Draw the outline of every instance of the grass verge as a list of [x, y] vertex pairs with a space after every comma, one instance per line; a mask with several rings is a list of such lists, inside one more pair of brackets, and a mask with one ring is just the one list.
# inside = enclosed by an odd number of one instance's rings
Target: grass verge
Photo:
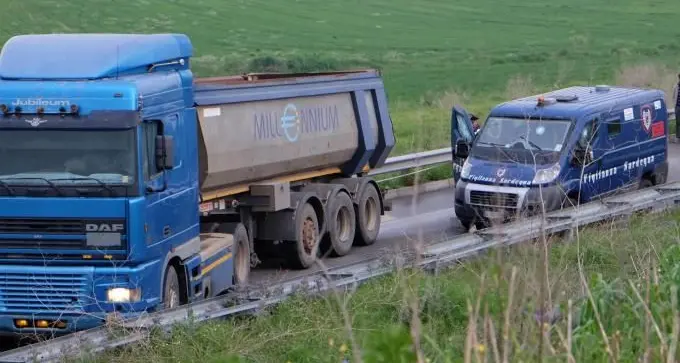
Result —
[[197, 325], [188, 323], [175, 327], [170, 336], [156, 335], [144, 344], [120, 349], [87, 361], [98, 362], [289, 362], [302, 363], [379, 362], [534, 362], [674, 361], [680, 357], [677, 350], [680, 326], [678, 287], [680, 283], [680, 210], [670, 213], [632, 217], [627, 224], [603, 224], [581, 230], [570, 242], [550, 239], [494, 250], [483, 256], [433, 275], [411, 270], [402, 270], [367, 283], [353, 292], [338, 293], [325, 298], [294, 297], [263, 315]]

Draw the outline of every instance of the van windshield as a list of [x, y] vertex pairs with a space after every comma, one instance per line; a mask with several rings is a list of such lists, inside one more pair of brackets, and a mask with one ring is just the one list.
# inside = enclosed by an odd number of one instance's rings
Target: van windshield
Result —
[[510, 161], [522, 163], [534, 163], [547, 164], [557, 162], [564, 146], [571, 126], [571, 120], [560, 120], [540, 119], [536, 120], [521, 118], [489, 117], [485, 123], [476, 140], [471, 154], [478, 158], [496, 161]]

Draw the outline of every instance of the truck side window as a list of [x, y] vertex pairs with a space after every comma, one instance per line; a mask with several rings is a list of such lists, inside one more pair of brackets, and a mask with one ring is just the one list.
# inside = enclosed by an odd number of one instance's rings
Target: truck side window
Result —
[[156, 136], [161, 134], [162, 130], [162, 124], [158, 121], [147, 122], [142, 123], [142, 132], [144, 149], [143, 152], [143, 172], [144, 180], [148, 181], [154, 176], [160, 173], [159, 172], [156, 164], [155, 151]]

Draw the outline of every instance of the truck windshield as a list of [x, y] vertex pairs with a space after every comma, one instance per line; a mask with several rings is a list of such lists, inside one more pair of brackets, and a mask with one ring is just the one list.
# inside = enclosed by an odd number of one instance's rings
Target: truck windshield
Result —
[[543, 164], [557, 162], [561, 153], [570, 130], [571, 122], [567, 120], [537, 120], [518, 118], [490, 117], [486, 122], [475, 142], [471, 154], [478, 158], [497, 161], [510, 161], [524, 163], [532, 163], [537, 162]]
[[128, 188], [136, 183], [135, 137], [134, 130], [28, 130], [0, 129], [0, 191], [4, 196], [22, 189], [17, 187], [23, 186], [33, 188], [40, 187], [52, 189], [59, 194], [75, 188], [94, 187], [108, 193], [117, 194], [112, 186]]

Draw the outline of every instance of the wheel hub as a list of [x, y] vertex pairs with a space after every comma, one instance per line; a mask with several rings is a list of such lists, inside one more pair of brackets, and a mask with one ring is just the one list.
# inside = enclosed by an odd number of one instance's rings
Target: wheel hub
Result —
[[304, 249], [307, 254], [311, 254], [316, 243], [316, 227], [314, 222], [311, 218], [307, 218], [303, 223], [302, 234], [302, 241]]

